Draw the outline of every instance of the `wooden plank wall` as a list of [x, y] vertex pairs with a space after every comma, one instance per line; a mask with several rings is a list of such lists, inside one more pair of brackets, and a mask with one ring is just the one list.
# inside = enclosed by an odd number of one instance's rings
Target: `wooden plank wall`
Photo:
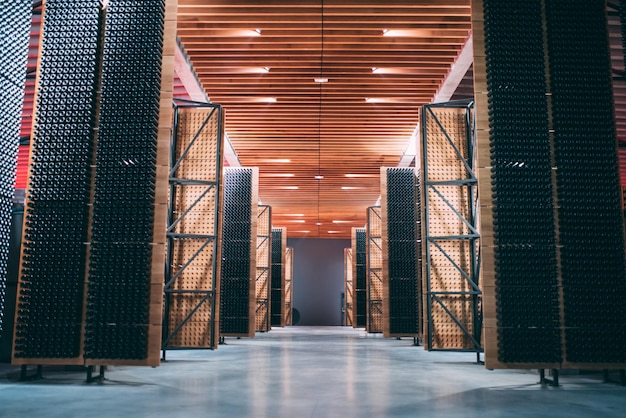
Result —
[[[174, 160], [178, 161], [186, 150], [186, 156], [176, 170], [172, 171], [172, 177], [215, 183], [213, 187], [201, 184], [193, 185], [179, 184], [173, 187], [172, 193], [174, 197], [173, 210], [176, 218], [187, 212], [183, 219], [172, 229], [171, 233], [198, 235], [202, 237], [187, 239], [174, 239], [171, 245], [170, 277], [179, 276], [168, 288], [178, 293], [167, 293], [168, 305], [165, 327], [169, 336], [190, 314], [189, 320], [173, 335], [167, 346], [174, 348], [218, 348], [218, 321], [219, 310], [215, 309], [215, 301], [213, 297], [205, 298], [206, 294], [185, 292], [211, 292], [219, 288], [218, 245], [219, 224], [216, 219], [218, 215], [219, 181], [223, 163], [219, 150], [223, 149], [223, 133], [220, 127], [221, 111], [214, 108], [179, 108]], [[189, 147], [194, 138], [194, 145]], [[207, 246], [207, 239], [211, 240]]]
[[267, 332], [271, 329], [270, 312], [271, 288], [270, 276], [271, 270], [271, 207], [266, 205], [259, 205], [258, 209], [257, 230], [257, 250], [256, 291], [256, 331], [263, 332]]
[[382, 233], [381, 208], [378, 206], [367, 208], [367, 252], [366, 256], [367, 292], [367, 315], [366, 330], [371, 333], [383, 333], [383, 285], [382, 244]]

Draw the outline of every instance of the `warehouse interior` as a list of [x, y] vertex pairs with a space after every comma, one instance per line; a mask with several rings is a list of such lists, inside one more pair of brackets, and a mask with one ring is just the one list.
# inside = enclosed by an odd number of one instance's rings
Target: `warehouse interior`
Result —
[[622, 416], [626, 388], [626, 268], [624, 238], [624, 200], [626, 184], [626, 1], [597, 0], [395, 0], [305, 0], [295, 3], [282, 0], [16, 0], [0, 6], [0, 32], [7, 35], [0, 53], [3, 154], [0, 233], [0, 416], [124, 416], [322, 416], [326, 417], [477, 416]]

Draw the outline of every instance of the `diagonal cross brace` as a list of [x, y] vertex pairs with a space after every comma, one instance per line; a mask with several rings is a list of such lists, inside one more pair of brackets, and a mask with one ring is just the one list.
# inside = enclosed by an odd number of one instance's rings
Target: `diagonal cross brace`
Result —
[[200, 127], [179, 158], [173, 166], [170, 171], [170, 177], [173, 177], [174, 174], [180, 166], [194, 144], [199, 137], [201, 132], [202, 132], [212, 117], [216, 110], [216, 108], [213, 108], [210, 114], [205, 119]]
[[191, 263], [196, 259], [203, 250], [207, 247], [209, 243], [213, 241], [213, 238], [208, 238], [203, 244], [177, 272], [165, 285], [165, 289], [169, 289], [171, 286]]
[[480, 344], [469, 331], [454, 315], [445, 305], [441, 299], [437, 296], [431, 293], [430, 295], [431, 299], [435, 300], [444, 310], [448, 315], [464, 333], [468, 337], [471, 339], [476, 348], [482, 349]]
[[439, 119], [435, 114], [430, 107], [427, 107], [428, 111], [432, 116], [444, 135], [451, 146], [454, 150], [456, 154], [459, 159], [463, 164], [468, 172], [469, 176], [473, 179], [477, 178], [474, 171], [470, 166], [466, 159], [462, 155], [452, 139], [449, 135], [445, 128], [441, 123]]
[[466, 280], [474, 290], [480, 294], [482, 293], [477, 284], [469, 276], [449, 255], [437, 242], [433, 240], [429, 240], [429, 242], [433, 243], [439, 250], [461, 274]]
[[186, 215], [192, 211], [195, 207], [207, 194], [210, 191], [216, 186], [214, 185], [210, 185], [182, 214], [168, 227], [166, 232], [170, 233], [171, 232], [172, 232], [177, 225], [183, 220]]
[[471, 224], [465, 218], [446, 198], [434, 185], [428, 185], [444, 202], [456, 215], [470, 230], [472, 234], [479, 235], [478, 231], [477, 231], [476, 227]]
[[213, 292], [211, 291], [204, 296], [198, 303], [183, 319], [168, 336], [162, 344], [162, 348], [166, 348], [168, 344], [171, 340], [182, 328], [200, 308], [200, 307], [212, 297]]

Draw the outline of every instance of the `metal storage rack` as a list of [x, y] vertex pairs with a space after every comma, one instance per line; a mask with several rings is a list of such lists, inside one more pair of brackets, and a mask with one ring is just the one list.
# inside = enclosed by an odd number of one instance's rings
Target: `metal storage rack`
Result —
[[270, 307], [271, 289], [271, 243], [272, 239], [271, 234], [271, 206], [263, 205], [258, 205], [257, 232], [257, 249], [256, 290], [256, 331], [267, 332], [271, 329]]
[[364, 328], [367, 324], [367, 292], [366, 259], [366, 228], [359, 228], [353, 227], [351, 233], [353, 291], [353, 326], [356, 328]]
[[354, 294], [353, 271], [353, 261], [352, 248], [344, 248], [344, 287], [343, 314], [343, 318], [342, 322], [344, 326], [354, 326]]
[[294, 249], [291, 247], [287, 247], [285, 253], [285, 298], [284, 311], [283, 311], [285, 326], [289, 326], [293, 325], [293, 275]]
[[286, 227], [272, 227], [271, 258], [272, 267], [271, 268], [271, 297], [270, 304], [271, 326], [284, 327], [285, 323], [284, 307], [285, 305], [285, 293], [286, 265], [287, 231]]
[[366, 330], [371, 333], [383, 333], [383, 277], [382, 227], [382, 215], [380, 206], [373, 206], [367, 208], [367, 223], [366, 227], [367, 245], [366, 250], [367, 298], [367, 317]]
[[472, 99], [453, 102], [425, 105], [422, 110], [422, 126], [423, 210], [424, 252], [425, 256], [424, 281], [424, 347], [429, 350], [466, 351], [479, 353], [483, 351], [481, 342], [482, 320], [482, 294], [479, 284], [480, 261], [478, 202], [478, 182], [476, 172], [476, 157], [474, 105]]
[[221, 187], [223, 136], [223, 111], [220, 105], [177, 100], [174, 106], [174, 128], [171, 147], [171, 164], [169, 180], [170, 189], [168, 210], [167, 245], [167, 257], [165, 271], [165, 303], [162, 350], [164, 358], [166, 350], [177, 348], [217, 348], [219, 335], [218, 303], [219, 287], [219, 250]]

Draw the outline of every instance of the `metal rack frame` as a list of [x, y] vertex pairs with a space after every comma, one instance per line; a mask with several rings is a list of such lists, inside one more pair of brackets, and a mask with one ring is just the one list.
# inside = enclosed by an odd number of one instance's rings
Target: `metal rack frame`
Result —
[[293, 247], [286, 247], [285, 252], [286, 265], [285, 268], [285, 302], [283, 307], [284, 311], [283, 313], [284, 317], [285, 326], [289, 326], [293, 325], [293, 314], [292, 316], [293, 308], [293, 257], [294, 251]]
[[[481, 343], [482, 323], [482, 292], [479, 286], [479, 276], [481, 262], [479, 224], [478, 180], [477, 174], [474, 104], [473, 99], [468, 99], [423, 106], [422, 135], [422, 148], [424, 208], [423, 226], [425, 245], [425, 263], [426, 323], [425, 337], [429, 351], [457, 351], [477, 353], [478, 360], [483, 348]], [[466, 178], [442, 181], [429, 181], [429, 174], [427, 118], [433, 118], [446, 139], [446, 145], [452, 147], [456, 155], [465, 168], [468, 174]], [[451, 319], [473, 343], [473, 349], [432, 349], [433, 337], [433, 304], [439, 305]], [[460, 289], [443, 292], [433, 291], [431, 287], [431, 245], [441, 252], [469, 285], [472, 290], [466, 291]], [[467, 227], [470, 233], [466, 235], [455, 235], [435, 236], [430, 233], [429, 198], [431, 193], [437, 195]], [[466, 141], [469, 156], [465, 159], [452, 136], [445, 128], [433, 110], [437, 108], [456, 108], [465, 109], [466, 126], [467, 137], [460, 140]], [[457, 318], [440, 298], [446, 295], [470, 296], [472, 300], [472, 321], [472, 332]], [[468, 268], [462, 268], [440, 245], [440, 241], [470, 241], [470, 260]], [[439, 186], [454, 186], [467, 189], [468, 201], [468, 208], [455, 207], [438, 189]], [[462, 212], [468, 213], [467, 218]]]
[[262, 266], [257, 263], [257, 268], [256, 279], [257, 283], [265, 273], [267, 276], [267, 293], [265, 298], [257, 298], [256, 314], [258, 315], [260, 310], [264, 305], [266, 309], [265, 328], [262, 332], [269, 332], [271, 329], [271, 308], [270, 304], [271, 296], [271, 231], [271, 214], [272, 208], [268, 205], [259, 205], [260, 211], [257, 218], [259, 221], [265, 213], [269, 213], [268, 220], [269, 218], [269, 224], [267, 225], [268, 235], [257, 235], [257, 250], [267, 242], [269, 246], [268, 259], [268, 263], [266, 266]]
[[[221, 105], [179, 99], [175, 99], [173, 104], [174, 110], [174, 121], [170, 147], [169, 197], [168, 202], [167, 225], [167, 238], [164, 293], [165, 299], [162, 346], [163, 358], [165, 360], [167, 350], [176, 349], [204, 349], [208, 347], [172, 347], [168, 345], [170, 341], [205, 303], [211, 303], [210, 348], [216, 346], [217, 338], [215, 327], [217, 306], [216, 301], [218, 267], [217, 263], [219, 220], [218, 216], [221, 199], [219, 188], [222, 174], [220, 161], [222, 160], [222, 140], [217, 140], [217, 167], [215, 181], [207, 181], [194, 179], [176, 178], [174, 175], [199, 136], [210, 120], [218, 112], [218, 136], [223, 138], [223, 111]], [[212, 282], [211, 289], [181, 290], [175, 290], [173, 285], [185, 270], [208, 245], [213, 245]], [[188, 233], [177, 233], [173, 232], [176, 226], [187, 216], [206, 194], [215, 189], [215, 206], [214, 229], [215, 235], [207, 235]], [[180, 157], [176, 157], [177, 135], [179, 127], [179, 111], [186, 108], [209, 108], [213, 109], [184, 151]], [[170, 294], [202, 295], [202, 299], [197, 304], [173, 330], [169, 333]], [[173, 245], [175, 240], [186, 240], [184, 239], [204, 240], [203, 244], [192, 256], [176, 273], [172, 274]], [[177, 218], [174, 213], [174, 204], [176, 200], [176, 186], [206, 186], [204, 190], [191, 206]]]
[[[382, 293], [383, 279], [382, 256], [382, 231], [379, 229], [375, 235], [372, 234], [372, 219], [376, 219], [379, 225], [382, 225], [382, 219], [381, 206], [372, 206], [367, 208], [367, 216], [366, 235], [367, 239], [366, 250], [366, 282], [367, 302], [366, 331], [373, 333], [382, 333], [382, 322], [381, 320], [380, 329], [374, 330], [372, 312], [374, 309], [382, 318], [383, 314], [382, 303], [383, 305]], [[372, 253], [372, 246], [375, 246], [380, 251], [381, 263], [380, 267], [372, 267], [371, 259]], [[372, 299], [371, 294], [372, 280], [377, 280], [381, 286], [381, 299]]]

